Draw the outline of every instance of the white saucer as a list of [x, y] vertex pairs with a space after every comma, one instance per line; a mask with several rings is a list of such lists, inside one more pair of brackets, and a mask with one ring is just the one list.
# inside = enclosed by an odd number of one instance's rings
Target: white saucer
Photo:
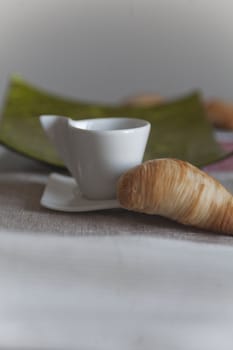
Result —
[[90, 200], [83, 197], [81, 193], [77, 184], [73, 178], [69, 176], [65, 176], [58, 174], [54, 173], [49, 176], [48, 181], [41, 199], [40, 204], [44, 207], [55, 210], [69, 212], [82, 212], [109, 209], [119, 208], [120, 206], [117, 200]]

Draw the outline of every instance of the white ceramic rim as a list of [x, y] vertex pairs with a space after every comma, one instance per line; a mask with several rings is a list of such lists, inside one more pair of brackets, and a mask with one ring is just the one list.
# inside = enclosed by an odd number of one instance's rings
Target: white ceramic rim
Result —
[[[74, 129], [82, 130], [83, 132], [94, 133], [110, 133], [129, 132], [134, 132], [137, 130], [141, 130], [139, 129], [150, 127], [151, 123], [144, 119], [135, 118], [123, 117], [107, 117], [105, 118], [90, 118], [86, 119], [76, 120], [69, 118], [69, 126]], [[132, 123], [132, 127], [121, 128], [117, 129], [108, 129], [110, 130], [102, 129], [88, 129], [80, 127], [82, 123], [84, 124], [88, 122], [108, 122], [112, 121], [113, 122], [119, 121], [117, 122], [128, 122]]]

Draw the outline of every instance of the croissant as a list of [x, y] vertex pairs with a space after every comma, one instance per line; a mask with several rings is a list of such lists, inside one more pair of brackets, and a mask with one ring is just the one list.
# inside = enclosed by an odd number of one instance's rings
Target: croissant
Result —
[[150, 214], [156, 214], [167, 217], [183, 224], [217, 232], [227, 234], [233, 234], [233, 197], [218, 181], [189, 163], [181, 160], [165, 158], [145, 162], [123, 174], [119, 179], [117, 186], [117, 196], [121, 206], [129, 210]]

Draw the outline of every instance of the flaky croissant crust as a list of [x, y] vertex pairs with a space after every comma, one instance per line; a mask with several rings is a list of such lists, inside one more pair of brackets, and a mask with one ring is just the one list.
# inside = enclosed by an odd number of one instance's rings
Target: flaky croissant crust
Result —
[[144, 213], [161, 215], [172, 219], [184, 224], [190, 225], [214, 231], [233, 234], [233, 197], [218, 181], [189, 163], [175, 159], [158, 159], [146, 162], [122, 175], [118, 182], [117, 195], [121, 206], [127, 209]]

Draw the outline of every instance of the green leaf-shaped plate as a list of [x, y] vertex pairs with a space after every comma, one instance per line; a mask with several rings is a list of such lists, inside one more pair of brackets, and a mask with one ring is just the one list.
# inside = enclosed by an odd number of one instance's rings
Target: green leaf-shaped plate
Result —
[[133, 117], [146, 119], [151, 123], [152, 127], [151, 133], [145, 155], [145, 159], [150, 159], [162, 157], [174, 157], [188, 161], [198, 166], [202, 166], [219, 160], [227, 155], [215, 141], [211, 125], [206, 120], [200, 96], [196, 92], [177, 100], [166, 103], [160, 106], [149, 108], [137, 108], [121, 106], [112, 106], [74, 101], [52, 95], [45, 92], [24, 82], [21, 78], [13, 77], [10, 83], [2, 111], [2, 119], [0, 125], [0, 142], [14, 150], [32, 158], [57, 166], [64, 166], [49, 142], [40, 125], [38, 117], [42, 114], [51, 114], [64, 115], [74, 119], [79, 119], [100, 117], [121, 116]]

